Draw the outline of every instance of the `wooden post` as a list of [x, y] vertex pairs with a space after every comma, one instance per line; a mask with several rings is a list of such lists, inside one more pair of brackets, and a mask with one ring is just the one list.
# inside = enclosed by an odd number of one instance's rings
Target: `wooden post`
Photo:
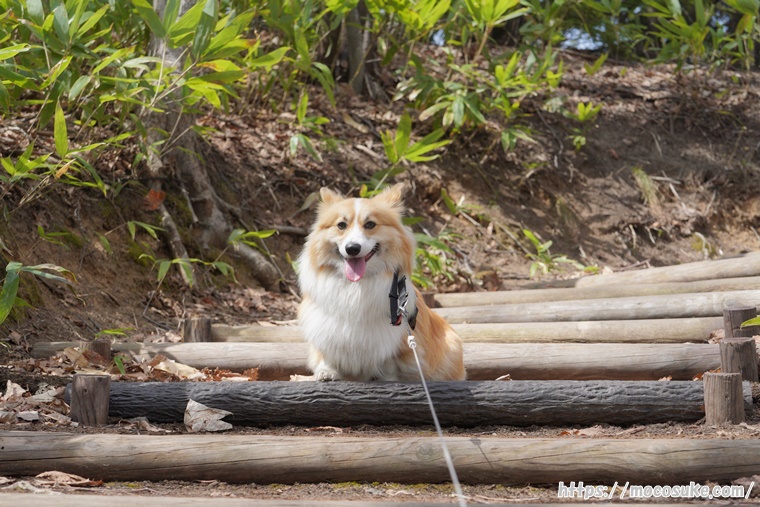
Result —
[[754, 338], [724, 338], [720, 343], [721, 369], [722, 373], [741, 373], [742, 379], [752, 382], [758, 382], [758, 360], [756, 344]]
[[756, 306], [735, 306], [726, 308], [723, 310], [725, 338], [746, 337], [751, 337], [760, 333], [760, 326], [750, 326], [745, 328], [741, 328], [742, 322], [758, 316]]
[[185, 319], [183, 322], [183, 338], [184, 342], [192, 343], [199, 342], [209, 342], [212, 340], [211, 335], [211, 321], [209, 318], [202, 317], [198, 318]]
[[111, 340], [107, 338], [99, 338], [88, 344], [88, 349], [89, 349], [103, 357], [106, 362], [109, 363], [112, 361]]
[[728, 424], [738, 424], [745, 421], [745, 415], [743, 395], [741, 373], [705, 373], [703, 377], [706, 424], [710, 426]]
[[85, 426], [97, 426], [107, 424], [108, 418], [110, 395], [110, 375], [97, 375], [75, 374], [72, 381], [71, 400], [71, 419]]

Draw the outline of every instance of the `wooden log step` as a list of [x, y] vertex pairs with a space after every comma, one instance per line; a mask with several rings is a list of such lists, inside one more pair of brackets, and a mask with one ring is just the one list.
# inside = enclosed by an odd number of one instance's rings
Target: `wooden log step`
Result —
[[[420, 483], [449, 482], [449, 475], [437, 437], [376, 438], [368, 437], [297, 437], [242, 435], [127, 435], [29, 431], [0, 431], [0, 473], [5, 476], [32, 476], [52, 469], [105, 481], [218, 480], [231, 483], [295, 483], [365, 481]], [[527, 439], [447, 437], [447, 443], [461, 482], [473, 484], [540, 484], [577, 481], [611, 484], [615, 482], [646, 485], [687, 484], [691, 481], [728, 481], [756, 474], [760, 467], [760, 440], [694, 439]]]
[[[86, 495], [70, 493], [55, 495], [54, 507], [105, 507], [134, 507], [139, 500], [139, 507], [309, 507], [451, 507], [455, 505], [449, 501], [444, 503], [422, 502], [404, 502], [349, 500], [293, 500], [213, 497], [196, 497], [140, 495], [138, 500], [134, 494], [113, 495], [112, 493], [92, 488], [92, 493]], [[8, 493], [0, 492], [0, 505], [31, 507], [51, 507], [50, 494]], [[541, 507], [534, 503], [528, 504], [510, 502], [496, 505], [511, 507]], [[693, 504], [675, 504], [671, 503], [658, 505], [647, 503], [647, 507], [693, 507]], [[550, 507], [577, 507], [578, 503], [568, 504], [552, 503]], [[374, 489], [382, 488], [381, 484]], [[214, 489], [216, 493], [222, 491]]]
[[575, 279], [546, 282], [535, 284], [531, 288], [570, 287], [597, 287], [611, 285], [630, 285], [654, 283], [679, 282], [756, 276], [760, 275], [760, 252], [752, 252], [730, 258], [702, 261], [631, 271], [619, 272], [603, 275], [588, 276]]
[[438, 293], [433, 296], [435, 302], [438, 306], [447, 307], [544, 302], [641, 296], [729, 291], [742, 290], [755, 290], [760, 288], [760, 276], [683, 282], [615, 285], [602, 285], [595, 287], [567, 288], [549, 288], [543, 289], [458, 293]]
[[[111, 385], [109, 418], [145, 417], [153, 423], [181, 423], [189, 399], [213, 408], [232, 412], [224, 420], [236, 426], [303, 425], [309, 426], [406, 425], [432, 425], [432, 420], [424, 390], [420, 383], [376, 382], [256, 382], [152, 383], [116, 382]], [[526, 426], [535, 425], [591, 425], [603, 423], [619, 425], [649, 424], [667, 422], [695, 422], [705, 416], [703, 382], [685, 381], [484, 381], [480, 382], [430, 382], [429, 389], [440, 423], [445, 426], [469, 427], [495, 425]], [[748, 388], [747, 395], [751, 404], [751, 392]]]
[[[650, 319], [610, 321], [498, 323], [470, 324], [453, 324], [453, 328], [464, 342], [514, 343], [543, 342], [603, 342], [626, 343], [675, 343], [707, 341], [711, 333], [723, 326], [723, 320], [717, 316], [697, 318], [669, 319]], [[212, 341], [223, 342], [276, 342], [283, 343], [304, 341], [300, 328], [296, 326], [267, 327], [258, 325], [238, 326], [214, 324], [211, 329]]]
[[741, 291], [615, 298], [500, 305], [487, 305], [463, 307], [440, 308], [435, 310], [451, 323], [475, 323], [553, 321], [623, 320], [722, 316], [725, 307], [747, 305], [760, 306], [760, 290]]
[[[694, 376], [720, 366], [720, 352], [717, 344], [588, 344], [580, 343], [558, 344], [542, 344], [526, 343], [504, 344], [466, 343], [464, 347], [465, 366], [470, 380], [492, 380], [509, 373], [514, 380], [653, 380], [669, 376], [674, 380], [691, 380]], [[235, 371], [242, 371], [249, 368], [259, 368], [259, 379], [264, 380], [287, 380], [291, 374], [309, 374], [306, 364], [309, 347], [304, 343], [207, 343], [150, 344], [114, 344], [114, 352], [127, 351], [137, 354], [162, 354], [173, 360], [196, 368], [213, 367]], [[48, 357], [74, 344], [70, 342], [39, 343], [33, 347], [32, 356], [37, 358]]]

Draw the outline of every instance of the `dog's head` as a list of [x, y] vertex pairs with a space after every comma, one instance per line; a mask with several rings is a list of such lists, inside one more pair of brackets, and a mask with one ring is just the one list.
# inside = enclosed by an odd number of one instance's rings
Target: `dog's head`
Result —
[[306, 250], [310, 261], [317, 269], [332, 268], [342, 273], [349, 281], [356, 282], [363, 278], [396, 271], [411, 274], [415, 245], [413, 234], [402, 223], [403, 203], [403, 184], [397, 184], [368, 199], [362, 198], [346, 198], [329, 188], [322, 188], [320, 192], [321, 197], [316, 222], [307, 241]]

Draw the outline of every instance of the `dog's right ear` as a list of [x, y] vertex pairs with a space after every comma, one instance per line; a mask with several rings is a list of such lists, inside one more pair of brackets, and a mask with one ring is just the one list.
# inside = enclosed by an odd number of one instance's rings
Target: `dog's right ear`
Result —
[[343, 196], [339, 193], [327, 187], [322, 187], [320, 190], [321, 203], [322, 202], [326, 204], [330, 204], [338, 201], [343, 199]]

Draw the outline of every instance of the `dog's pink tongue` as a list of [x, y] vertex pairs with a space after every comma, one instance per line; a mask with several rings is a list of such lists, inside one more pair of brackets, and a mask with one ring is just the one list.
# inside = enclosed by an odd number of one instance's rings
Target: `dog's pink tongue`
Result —
[[361, 257], [357, 257], [353, 258], [349, 258], [345, 259], [344, 269], [347, 279], [353, 282], [359, 281], [364, 275], [366, 271], [366, 262], [365, 258]]

